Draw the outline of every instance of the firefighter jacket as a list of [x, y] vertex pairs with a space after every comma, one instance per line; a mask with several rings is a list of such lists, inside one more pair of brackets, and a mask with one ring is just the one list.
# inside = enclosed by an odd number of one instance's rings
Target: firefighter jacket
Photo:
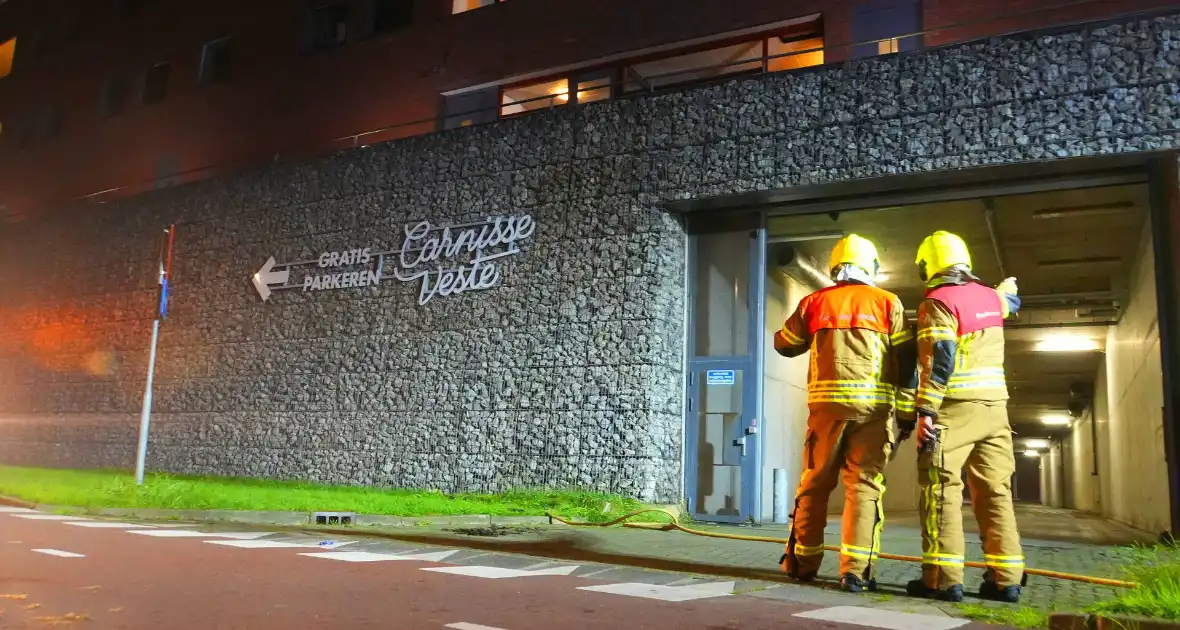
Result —
[[944, 400], [995, 402], [1007, 401], [1008, 395], [1004, 366], [1004, 345], [1003, 322], [1011, 314], [1020, 310], [1019, 297], [980, 284], [972, 279], [950, 278], [940, 285], [937, 278], [918, 309], [917, 336], [919, 381], [916, 399], [918, 414], [935, 418]]
[[775, 335], [775, 349], [781, 356], [794, 357], [810, 351], [808, 383], [808, 407], [813, 412], [850, 418], [880, 415], [896, 410], [899, 420], [908, 424], [914, 420], [914, 394], [917, 383], [916, 352], [912, 329], [906, 324], [903, 306], [897, 296], [880, 288], [853, 282], [843, 282], [808, 295]]

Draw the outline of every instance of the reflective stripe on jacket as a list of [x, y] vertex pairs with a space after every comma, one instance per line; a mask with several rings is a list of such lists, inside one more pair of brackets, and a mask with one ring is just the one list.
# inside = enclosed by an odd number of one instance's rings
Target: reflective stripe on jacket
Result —
[[961, 284], [946, 284], [928, 292], [927, 297], [919, 306], [917, 339], [919, 382], [916, 398], [917, 409], [924, 415], [936, 416], [944, 400], [999, 402], [1009, 398], [1004, 367], [1004, 344], [1003, 321], [1021, 305], [1017, 297], [973, 282]]
[[905, 324], [903, 307], [897, 296], [883, 289], [856, 283], [841, 283], [806, 296], [774, 337], [775, 349], [784, 356], [794, 357], [810, 351], [810, 365], [808, 379], [808, 404], [810, 409], [852, 417], [881, 414], [897, 408], [899, 418], [910, 421], [914, 414], [914, 392], [917, 386], [916, 355], [912, 329]]

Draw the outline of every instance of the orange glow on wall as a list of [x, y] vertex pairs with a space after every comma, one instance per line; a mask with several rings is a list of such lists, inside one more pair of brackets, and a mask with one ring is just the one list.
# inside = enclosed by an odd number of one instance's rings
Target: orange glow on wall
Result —
[[94, 312], [64, 312], [50, 308], [13, 310], [0, 313], [0, 329], [7, 331], [0, 339], [0, 356], [9, 359], [22, 360], [46, 370], [63, 373], [85, 374], [97, 377], [112, 376], [118, 368], [118, 355], [110, 340], [104, 338], [103, 328], [95, 323], [103, 319]]

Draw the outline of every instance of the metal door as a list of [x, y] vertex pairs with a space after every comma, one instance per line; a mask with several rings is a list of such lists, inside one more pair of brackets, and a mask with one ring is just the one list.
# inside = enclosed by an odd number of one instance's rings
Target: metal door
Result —
[[714, 226], [713, 230], [694, 232], [690, 223], [688, 270], [688, 296], [689, 302], [686, 418], [686, 488], [689, 510], [695, 520], [741, 523], [760, 513], [762, 456], [759, 429], [762, 399], [763, 328], [765, 279], [765, 231], [759, 216], [746, 218], [751, 227]]

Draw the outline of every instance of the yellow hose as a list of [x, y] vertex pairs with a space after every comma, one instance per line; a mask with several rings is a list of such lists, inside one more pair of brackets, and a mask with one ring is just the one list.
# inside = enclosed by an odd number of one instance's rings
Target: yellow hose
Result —
[[[624, 527], [670, 531], [675, 530], [698, 536], [781, 544], [789, 542], [785, 539], [704, 531], [683, 526], [676, 515], [661, 509], [644, 509], [629, 513], [607, 522], [601, 523], [579, 522], [567, 520], [548, 512], [545, 514], [551, 519], [570, 526], [599, 527], [609, 527], [622, 523]], [[1026, 574], [1120, 588], [1134, 588], [1138, 585], [1133, 582], [1030, 568], [1026, 568]], [[670, 522], [665, 524], [651, 523], [624, 523], [635, 516], [646, 513], [659, 513], [669, 518]], [[920, 557], [881, 553], [878, 556], [883, 559], [917, 563], [923, 562]], [[966, 561], [964, 567], [986, 569], [988, 565], [978, 562]], [[826, 551], [839, 552], [841, 547], [824, 545]]]

